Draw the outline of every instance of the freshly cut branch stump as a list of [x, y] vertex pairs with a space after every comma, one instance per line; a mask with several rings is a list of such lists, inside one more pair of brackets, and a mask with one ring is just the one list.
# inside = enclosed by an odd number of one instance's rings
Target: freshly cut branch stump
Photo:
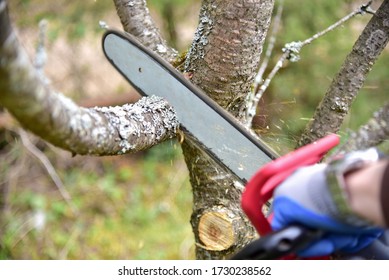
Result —
[[221, 251], [229, 249], [233, 245], [235, 244], [236, 240], [235, 232], [233, 224], [233, 219], [230, 218], [227, 212], [208, 212], [201, 216], [198, 229], [199, 229], [199, 237], [201, 241], [207, 250], [217, 251]]

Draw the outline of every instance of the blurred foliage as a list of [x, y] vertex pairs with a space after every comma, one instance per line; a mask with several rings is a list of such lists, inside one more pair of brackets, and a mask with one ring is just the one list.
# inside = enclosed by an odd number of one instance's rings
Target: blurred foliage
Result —
[[[73, 213], [69, 205], [60, 194], [36, 159], [31, 157], [13, 133], [1, 131], [0, 165], [0, 190], [6, 190], [8, 194], [0, 194], [0, 198], [7, 197], [5, 210], [1, 222], [0, 259], [188, 259], [193, 258], [193, 236], [189, 223], [192, 199], [187, 173], [179, 148], [175, 142], [167, 142], [146, 152], [126, 156], [97, 158], [81, 157], [70, 158], [69, 154], [64, 155], [43, 145], [39, 145], [53, 163], [69, 193], [79, 213]], [[267, 122], [260, 129], [269, 140], [282, 152], [293, 148], [297, 139], [365, 24], [369, 20], [370, 15], [356, 17], [340, 28], [307, 46], [301, 52], [301, 60], [296, 63], [288, 63], [275, 78], [266, 93], [258, 112]], [[112, 1], [83, 1], [11, 0], [11, 13], [20, 29], [37, 28], [38, 22], [44, 18], [49, 20], [49, 39], [54, 40], [60, 36], [66, 36], [69, 42], [80, 41], [88, 34], [100, 36], [98, 22], [108, 14], [115, 13]], [[285, 0], [281, 29], [277, 38], [272, 64], [277, 60], [285, 43], [303, 40], [324, 29], [354, 9], [361, 1], [314, 0], [306, 1]], [[369, 118], [372, 112], [388, 100], [388, 69], [389, 57], [387, 49], [374, 67], [354, 105], [342, 131], [346, 136], [348, 129], [355, 129]], [[158, 13], [162, 13], [166, 3], [174, 3], [174, 9], [187, 10], [201, 0], [149, 0], [152, 9]], [[175, 11], [176, 28], [185, 18]]]
[[191, 40], [187, 41], [182, 34], [178, 30], [180, 26], [182, 26], [183, 21], [186, 21], [192, 23], [191, 19], [195, 13], [195, 20], [197, 24], [197, 16], [200, 5], [201, 0], [193, 0], [189, 1], [183, 0], [148, 0], [147, 2], [151, 8], [155, 10], [160, 17], [160, 21], [156, 21], [161, 30], [164, 37], [170, 45], [176, 49], [180, 52], [186, 51], [190, 44]]
[[[11, 12], [20, 14], [16, 16], [16, 21], [19, 28], [25, 28], [33, 26], [37, 26], [40, 20], [45, 19], [50, 22], [50, 28], [49, 39], [54, 40], [59, 36], [65, 34], [71, 40], [78, 40], [83, 38], [86, 34], [92, 32], [102, 32], [98, 22], [104, 19], [107, 14], [116, 11], [112, 1], [99, 0], [79, 1], [59, 0], [54, 2], [46, 0], [14, 0], [9, 1]], [[162, 19], [156, 21], [161, 25], [162, 31], [166, 36], [169, 36], [169, 23], [165, 24], [165, 22], [178, 21], [182, 20], [186, 13], [190, 13], [190, 10], [194, 3], [198, 3], [202, 0], [193, 0], [189, 1], [183, 0], [148, 0], [147, 2], [153, 13], [159, 15]], [[168, 8], [172, 14], [170, 18], [165, 15]], [[179, 12], [184, 10], [184, 16]]]
[[149, 0], [147, 1], [151, 7], [155, 7], [156, 8], [161, 12], [167, 4], [168, 5], [173, 5], [177, 8], [178, 7], [186, 6], [187, 5], [192, 3], [190, 2], [199, 2], [202, 0], [194, 0], [190, 1], [184, 0]]
[[[193, 259], [194, 241], [189, 222], [192, 200], [186, 167], [182, 160], [179, 146], [174, 141], [169, 141], [140, 154], [131, 156], [98, 158], [76, 158], [61, 167], [63, 158], [46, 147], [45, 151], [53, 163], [58, 162], [56, 168], [72, 198], [71, 202], [75, 205], [78, 213], [73, 213], [72, 209], [55, 188], [43, 169], [39, 167], [39, 162], [24, 151], [20, 144], [10, 145], [1, 151], [3, 159], [0, 163], [0, 182], [9, 181], [9, 196], [10, 206], [2, 220], [2, 238], [0, 244], [0, 259], [177, 259]], [[24, 166], [37, 165], [33, 170], [20, 171]], [[10, 181], [9, 175], [19, 171], [18, 178]], [[25, 152], [16, 153], [15, 148]]]
[[15, 0], [9, 1], [11, 12], [19, 14], [16, 21], [19, 28], [24, 28], [33, 26], [37, 26], [40, 20], [45, 19], [50, 22], [50, 29], [49, 38], [52, 40], [56, 39], [60, 34], [66, 34], [69, 39], [73, 40], [83, 38], [87, 32], [96, 31], [100, 29], [98, 22], [107, 12], [112, 11], [113, 5], [112, 1], [90, 1], [72, 1], [60, 0], [56, 1], [38, 0]]

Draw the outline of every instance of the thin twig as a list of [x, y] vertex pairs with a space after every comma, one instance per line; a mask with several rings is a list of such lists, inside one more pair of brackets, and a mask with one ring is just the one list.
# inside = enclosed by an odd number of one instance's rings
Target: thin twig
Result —
[[45, 76], [44, 72], [44, 68], [46, 64], [47, 60], [46, 45], [46, 37], [48, 22], [44, 19], [39, 22], [39, 33], [38, 40], [35, 57], [34, 60], [34, 66], [36, 69], [40, 77], [44, 83], [49, 84], [50, 80]]
[[371, 9], [369, 9], [369, 8], [372, 3], [372, 1], [370, 1], [366, 4], [362, 5], [354, 11], [349, 14], [324, 30], [307, 39], [301, 43], [301, 47], [311, 43], [315, 40], [321, 37], [327, 33], [335, 29], [352, 18], [357, 15], [362, 15], [366, 13], [370, 13], [369, 14], [373, 13]]
[[248, 97], [247, 105], [246, 118], [246, 124], [249, 128], [251, 127], [252, 119], [255, 115], [258, 102], [254, 102], [255, 94], [258, 90], [258, 88], [263, 81], [263, 75], [269, 63], [275, 44], [276, 39], [281, 23], [281, 16], [282, 16], [284, 0], [280, 0], [274, 20], [270, 35], [268, 46], [263, 61], [260, 66], [257, 74], [254, 80], [253, 89], [250, 93]]
[[[290, 60], [291, 62], [295, 62], [300, 59], [299, 54], [301, 48], [311, 43], [315, 40], [323, 36], [329, 32], [334, 30], [341, 25], [352, 18], [357, 15], [372, 14], [376, 13], [370, 8], [372, 1], [370, 1], [367, 3], [362, 5], [352, 12], [335, 23], [324, 30], [303, 41], [292, 42], [285, 44], [284, 48], [282, 49], [283, 53], [277, 62], [272, 70], [260, 86], [257, 87], [254, 92], [255, 95], [252, 102], [253, 104], [253, 108], [257, 108], [259, 100], [260, 100], [274, 77], [283, 66], [286, 60]], [[248, 126], [251, 126], [252, 120], [255, 115], [249, 114], [247, 120]]]
[[82, 232], [79, 226], [79, 225], [76, 224], [69, 237], [65, 245], [62, 249], [59, 254], [59, 260], [63, 260], [67, 258], [69, 252], [76, 239], [79, 237]]
[[24, 239], [28, 234], [30, 232], [34, 229], [33, 222], [32, 223], [33, 217], [34, 216], [29, 216], [31, 217], [27, 217], [15, 231], [15, 236], [17, 233], [17, 239], [13, 240], [13, 241], [10, 247], [12, 249], [16, 247], [18, 243]]
[[263, 81], [263, 75], [265, 71], [266, 70], [272, 54], [275, 45], [277, 34], [278, 34], [281, 23], [281, 16], [282, 16], [284, 0], [280, 0], [274, 20], [273, 25], [271, 32], [267, 49], [265, 55], [264, 59], [260, 66], [254, 82], [254, 92], [257, 92], [257, 89], [259, 86]]
[[58, 189], [60, 193], [69, 206], [74, 215], [78, 215], [78, 210], [74, 204], [70, 195], [66, 189], [50, 161], [45, 154], [40, 151], [30, 140], [26, 132], [22, 129], [18, 129], [17, 133], [19, 134], [23, 144], [29, 152], [37, 158], [42, 164], [51, 178]]

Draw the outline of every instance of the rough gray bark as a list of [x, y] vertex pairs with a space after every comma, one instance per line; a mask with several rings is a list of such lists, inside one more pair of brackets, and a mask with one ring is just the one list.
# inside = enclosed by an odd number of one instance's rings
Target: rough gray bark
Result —
[[[204, 90], [208, 95], [238, 118], [242, 116], [244, 109], [244, 102], [252, 84], [258, 66], [263, 44], [270, 22], [273, 5], [273, 0], [245, 0], [241, 1], [229, 0], [203, 0], [199, 20], [199, 25], [186, 61], [185, 69], [192, 81]], [[243, 185], [227, 171], [203, 153], [190, 138], [185, 140], [182, 146], [184, 155], [190, 174], [190, 179], [193, 190], [194, 201], [193, 212], [191, 221], [196, 241], [196, 255], [198, 259], [224, 259], [255, 237], [255, 232], [240, 208], [240, 198]]]
[[299, 141], [298, 146], [304, 145], [322, 137], [329, 133], [336, 133], [340, 128], [346, 115], [348, 114], [349, 110], [359, 91], [363, 85], [366, 78], [380, 54], [387, 44], [389, 40], [389, 0], [385, 0], [365, 28], [354, 45], [352, 51], [347, 57], [328, 89], [323, 99], [314, 113], [313, 120], [306, 127]]
[[162, 57], [169, 61], [173, 61], [177, 57], [177, 52], [173, 48], [169, 47], [164, 39], [161, 35], [159, 30], [156, 26], [151, 16], [147, 6], [146, 0], [113, 0], [116, 7], [117, 13], [121, 21], [124, 30], [138, 38], [141, 43], [157, 53]]
[[0, 1], [0, 20], [1, 24], [0, 41], [0, 104], [9, 110], [22, 126], [49, 142], [74, 154], [115, 155], [146, 149], [167, 139], [174, 137], [179, 123], [171, 106], [165, 101], [158, 97], [145, 98], [135, 104], [130, 104], [119, 107], [86, 108], [80, 107], [64, 96], [53, 91], [41, 78], [18, 41], [17, 37], [11, 26], [7, 12], [5, 1]]
[[194, 39], [187, 57], [185, 71], [190, 73], [191, 81], [199, 86], [213, 99], [236, 116], [240, 117], [244, 107], [244, 102], [251, 87], [258, 66], [259, 58], [262, 52], [262, 47], [271, 18], [273, 6], [273, 1], [255, 0], [235, 1], [203, 0], [199, 18], [199, 24]]

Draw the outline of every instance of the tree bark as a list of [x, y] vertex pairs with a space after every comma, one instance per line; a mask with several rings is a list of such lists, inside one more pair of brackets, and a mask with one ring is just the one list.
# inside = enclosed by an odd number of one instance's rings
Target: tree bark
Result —
[[343, 122], [344, 118], [348, 113], [351, 106], [356, 97], [358, 92], [362, 87], [367, 76], [380, 54], [387, 44], [389, 40], [389, 0], [385, 0], [375, 14], [371, 19], [354, 45], [352, 51], [347, 57], [338, 73], [333, 80], [324, 97], [314, 113], [313, 120], [306, 127], [299, 141], [298, 146], [302, 146], [322, 137], [329, 133], [337, 133]]
[[6, 7], [6, 2], [2, 0], [0, 4], [0, 20], [1, 24], [0, 41], [0, 104], [6, 108], [24, 127], [52, 144], [76, 154], [113, 155], [133, 152], [146, 149], [167, 139], [175, 137], [179, 123], [171, 106], [164, 100], [158, 97], [143, 98], [137, 103], [114, 107], [88, 108], [79, 107], [69, 99], [51, 89], [48, 84], [44, 82], [38, 72], [32, 65], [27, 55], [18, 41], [16, 35], [11, 26]]
[[257, 68], [267, 30], [270, 23], [273, 6], [273, 0], [257, 0], [233, 1], [203, 0], [202, 7], [200, 12], [199, 23], [195, 36], [186, 60], [185, 71], [189, 72], [193, 83], [200, 86], [213, 100], [239, 118], [243, 117], [242, 112], [245, 108], [245, 99], [251, 87]]
[[[199, 25], [185, 63], [185, 71], [189, 73], [192, 82], [200, 87], [213, 99], [239, 119], [242, 118], [245, 107], [245, 100], [252, 84], [258, 66], [263, 44], [270, 22], [273, 6], [273, 0], [246, 0], [242, 1], [226, 0], [203, 0], [199, 18]], [[210, 158], [190, 139], [186, 139], [182, 146], [184, 155], [190, 174], [190, 181], [193, 189], [194, 203], [191, 221], [196, 241], [196, 258], [201, 259], [223, 259], [234, 253], [257, 235], [242, 212], [240, 206], [240, 198], [243, 187], [242, 183]]]
[[151, 16], [145, 0], [113, 0], [116, 7], [117, 13], [121, 21], [124, 30], [138, 38], [141, 43], [157, 53], [171, 63], [177, 56], [177, 51], [167, 45], [167, 43], [161, 35], [159, 30], [156, 26]]

